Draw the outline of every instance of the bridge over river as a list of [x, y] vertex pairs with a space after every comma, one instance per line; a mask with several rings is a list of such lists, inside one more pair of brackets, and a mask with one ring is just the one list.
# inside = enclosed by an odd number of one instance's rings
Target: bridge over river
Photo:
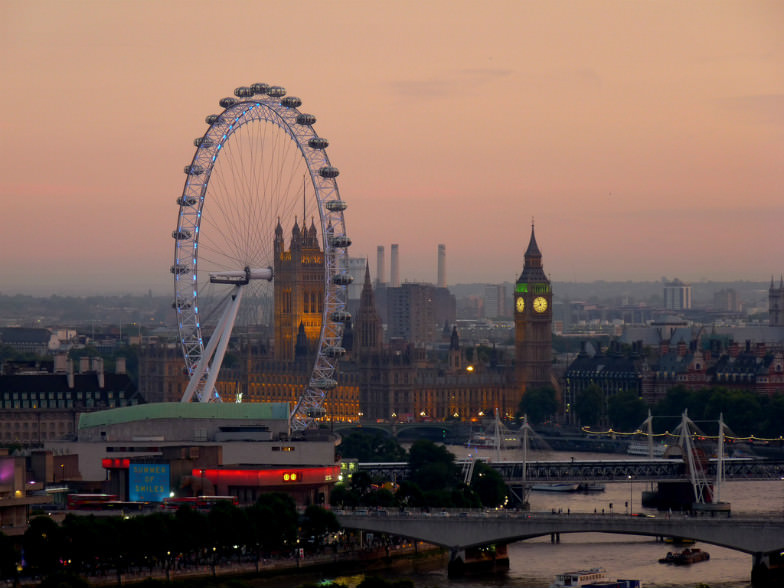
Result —
[[[531, 483], [576, 482], [602, 482], [627, 481], [630, 476], [636, 481], [685, 481], [690, 479], [685, 464], [681, 459], [641, 459], [639, 460], [587, 460], [553, 461], [487, 461], [488, 464], [499, 472], [507, 482], [519, 482], [524, 479]], [[784, 460], [734, 459], [725, 459], [723, 463], [725, 479], [762, 480], [784, 480]], [[358, 463], [359, 470], [389, 480], [402, 480], [408, 476], [408, 464], [404, 462], [390, 462], [386, 463]], [[708, 463], [706, 474], [713, 480], [716, 476], [716, 460]], [[462, 467], [468, 467], [465, 459], [456, 461]]]
[[779, 560], [784, 548], [784, 518], [735, 516], [731, 518], [675, 516], [667, 517], [645, 517], [618, 515], [558, 514], [536, 512], [470, 511], [432, 513], [386, 510], [362, 511], [334, 511], [343, 527], [407, 537], [447, 548], [453, 561], [463, 557], [467, 548], [490, 544], [504, 544], [539, 536], [592, 532], [641, 535], [661, 537], [668, 536], [684, 537], [752, 554], [752, 577], [765, 573], [769, 562]]

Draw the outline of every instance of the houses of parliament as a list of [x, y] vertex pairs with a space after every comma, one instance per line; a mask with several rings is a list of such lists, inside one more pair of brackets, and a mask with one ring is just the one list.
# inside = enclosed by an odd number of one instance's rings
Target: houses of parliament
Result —
[[[473, 419], [496, 412], [503, 417], [514, 417], [526, 388], [552, 386], [552, 288], [542, 266], [542, 257], [532, 227], [522, 272], [515, 284], [515, 329], [514, 354], [493, 348], [486, 357], [474, 357], [474, 350], [461, 349], [459, 333], [454, 323], [454, 299], [445, 288], [426, 284], [382, 285], [388, 315], [384, 321], [380, 314], [367, 263], [358, 304], [353, 302], [352, 320], [344, 328], [343, 343], [346, 353], [337, 367], [337, 388], [330, 390], [325, 400], [326, 420], [338, 422]], [[308, 382], [321, 327], [323, 304], [323, 257], [315, 227], [299, 227], [295, 221], [287, 250], [281, 225], [275, 228], [274, 328], [233, 335], [230, 364], [222, 366], [216, 385], [224, 402], [287, 402], [293, 407]], [[171, 345], [153, 344], [139, 351], [139, 392], [148, 402], [178, 401], [187, 385], [180, 350]], [[401, 318], [388, 316], [402, 305], [404, 319], [412, 323], [408, 338], [385, 336], [384, 324]]]

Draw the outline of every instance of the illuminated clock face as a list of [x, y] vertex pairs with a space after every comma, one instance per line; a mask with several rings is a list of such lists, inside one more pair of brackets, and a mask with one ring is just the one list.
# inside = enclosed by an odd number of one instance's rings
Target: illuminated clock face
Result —
[[534, 299], [533, 303], [533, 307], [536, 312], [541, 313], [545, 312], [547, 308], [548, 304], [545, 298], [540, 296]]
[[525, 307], [524, 297], [518, 297], [516, 300], [516, 308], [517, 312], [523, 312]]

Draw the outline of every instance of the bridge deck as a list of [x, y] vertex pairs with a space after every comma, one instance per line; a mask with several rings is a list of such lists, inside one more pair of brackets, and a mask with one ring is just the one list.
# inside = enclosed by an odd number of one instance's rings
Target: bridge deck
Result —
[[[684, 462], [679, 460], [667, 459], [645, 459], [641, 460], [540, 461], [526, 462], [525, 467], [525, 480], [534, 483], [540, 482], [627, 481], [630, 475], [637, 481], [665, 481], [688, 480]], [[784, 480], [784, 460], [727, 459], [724, 463], [725, 479], [764, 480]], [[408, 464], [404, 463], [359, 463], [359, 470], [390, 479], [405, 479], [408, 473]], [[523, 461], [491, 461], [487, 463], [502, 474], [505, 480], [517, 482], [523, 480]], [[716, 478], [716, 462], [709, 462], [707, 474], [710, 478]], [[465, 465], [465, 460], [457, 462], [461, 466]]]
[[784, 551], [784, 518], [737, 517], [690, 517], [686, 516], [658, 517], [639, 517], [620, 515], [558, 514], [533, 512], [485, 511], [438, 512], [433, 514], [420, 512], [363, 509], [355, 511], [335, 511], [341, 526], [408, 537], [457, 550], [476, 545], [513, 541], [555, 533], [599, 532], [656, 536], [674, 536], [691, 538], [708, 543], [755, 554]]

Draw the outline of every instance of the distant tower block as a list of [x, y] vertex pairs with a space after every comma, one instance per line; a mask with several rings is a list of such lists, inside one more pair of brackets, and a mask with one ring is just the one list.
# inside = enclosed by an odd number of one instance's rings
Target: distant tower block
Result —
[[780, 278], [778, 289], [775, 285], [772, 276], [769, 292], [769, 326], [778, 327], [784, 326], [784, 277]]
[[447, 284], [446, 279], [446, 248], [444, 244], [438, 244], [438, 255], [437, 278], [437, 286], [441, 288], [446, 288]]
[[399, 261], [399, 257], [398, 244], [391, 244], [391, 277], [390, 279], [392, 287], [400, 287]]
[[379, 245], [377, 248], [377, 273], [376, 284], [377, 286], [381, 285], [385, 283], [385, 249], [383, 245]]

